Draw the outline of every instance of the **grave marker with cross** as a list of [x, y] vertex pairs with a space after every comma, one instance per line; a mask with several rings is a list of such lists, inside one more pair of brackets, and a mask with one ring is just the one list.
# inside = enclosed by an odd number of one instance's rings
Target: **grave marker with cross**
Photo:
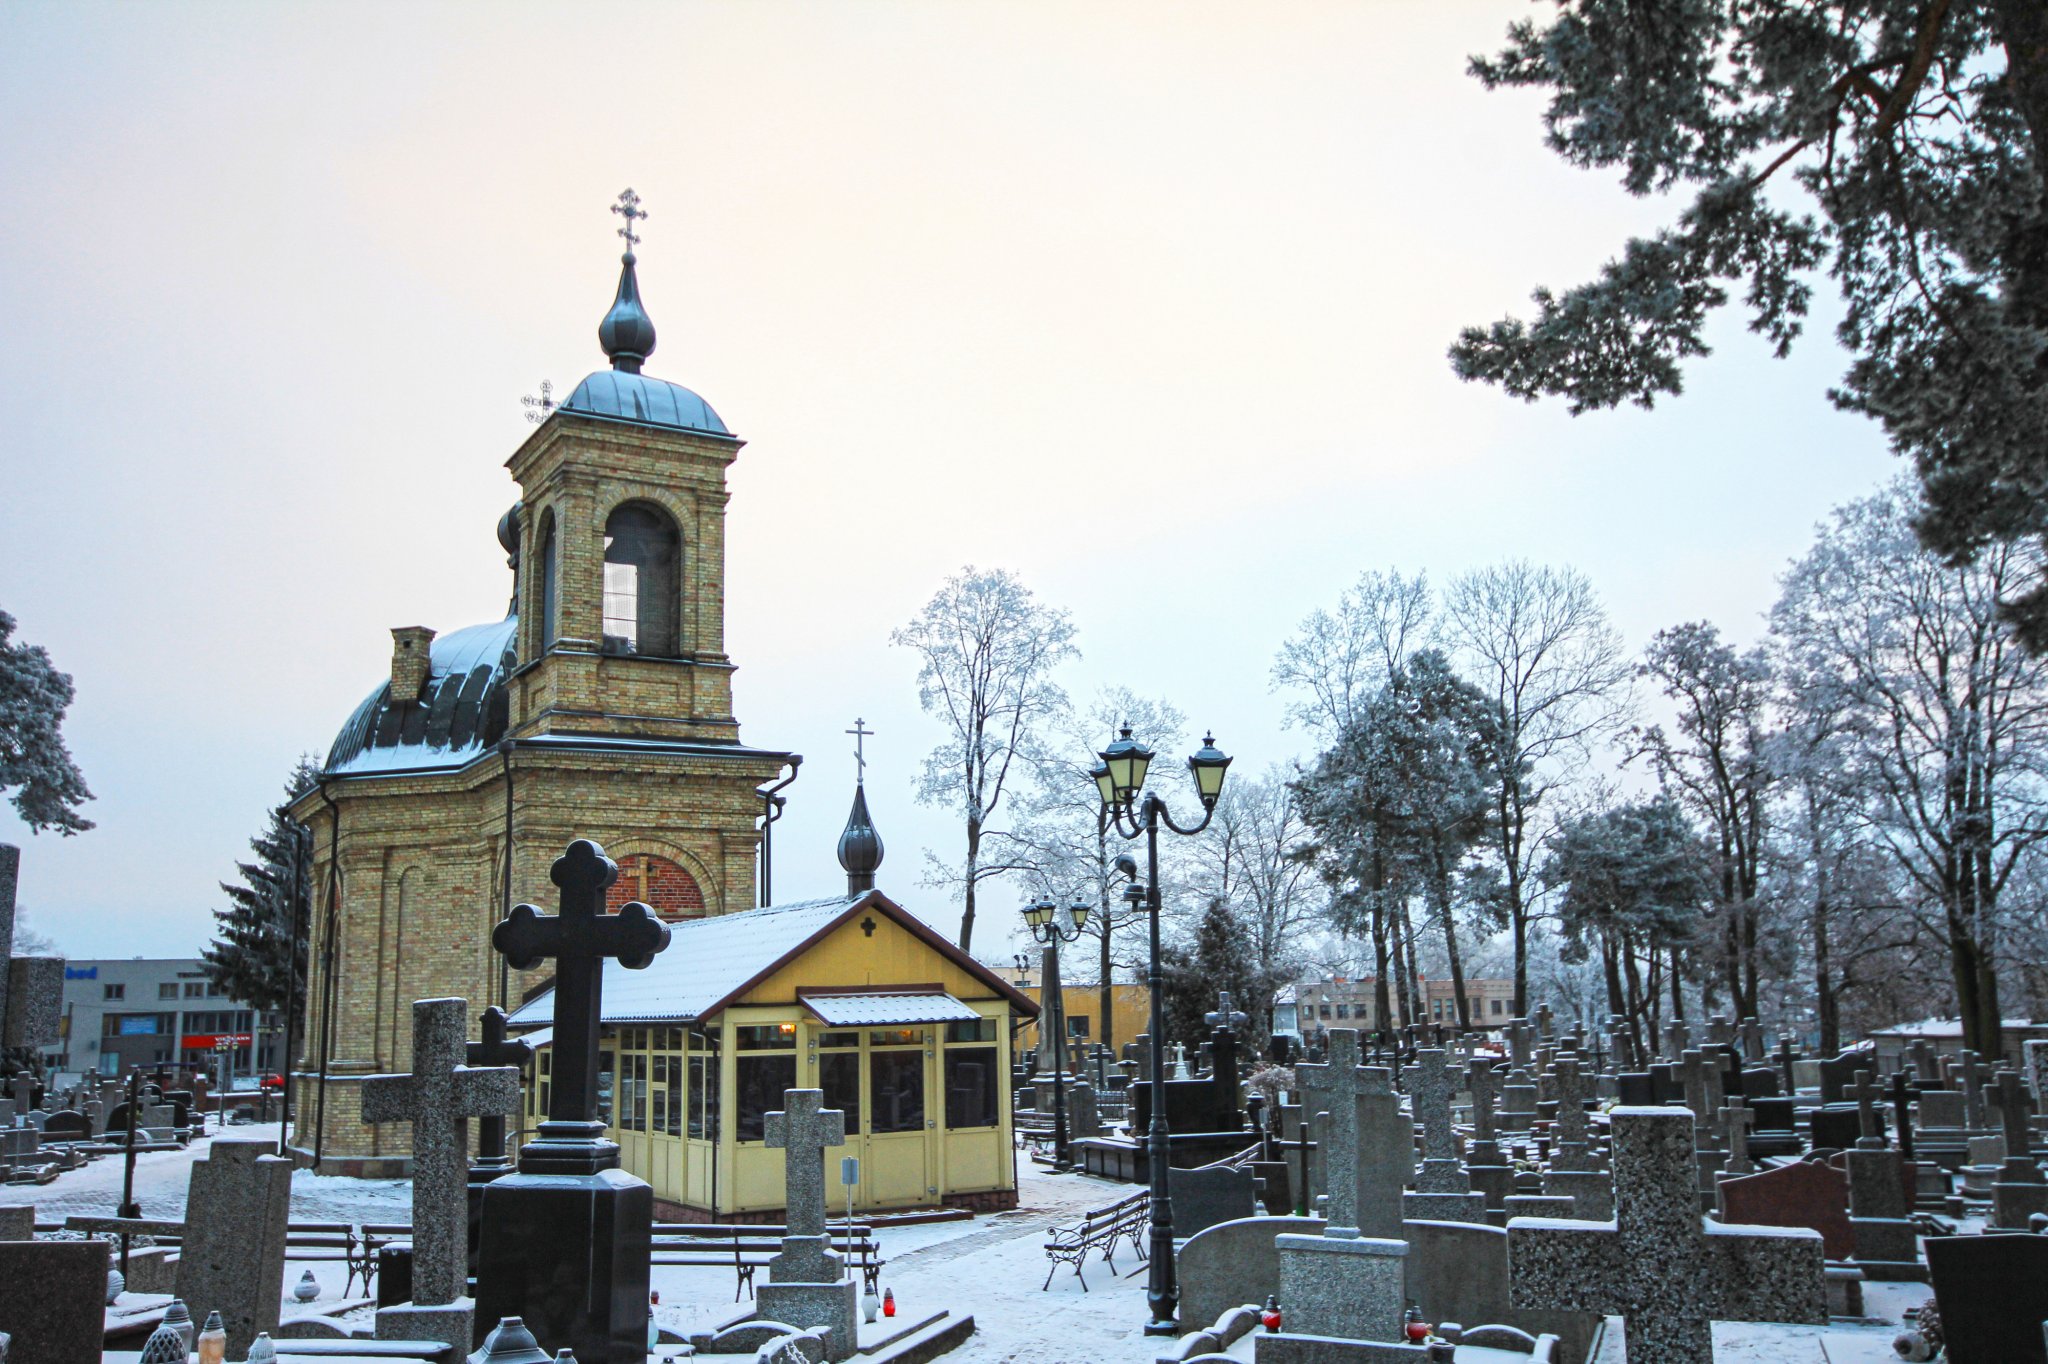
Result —
[[1857, 1150], [1886, 1150], [1883, 1118], [1879, 1108], [1885, 1097], [1883, 1089], [1868, 1070], [1859, 1070], [1855, 1073], [1854, 1084], [1844, 1087], [1844, 1097], [1857, 1103], [1860, 1129]]
[[1472, 1098], [1472, 1134], [1467, 1159], [1470, 1164], [1498, 1165], [1500, 1158], [1495, 1113], [1501, 1079], [1490, 1058], [1476, 1056], [1468, 1060], [1466, 1086]]
[[[533, 1047], [525, 1039], [507, 1037], [507, 1014], [498, 1006], [490, 1006], [481, 1017], [482, 1041], [466, 1043], [465, 1062], [470, 1067], [491, 1067], [508, 1066], [521, 1070], [533, 1057]], [[488, 1113], [479, 1117], [476, 1167], [493, 1170], [510, 1169], [510, 1161], [506, 1146], [507, 1131], [504, 1113]]]
[[1454, 1071], [1449, 1068], [1444, 1050], [1425, 1049], [1418, 1051], [1415, 1063], [1405, 1068], [1402, 1076], [1411, 1098], [1414, 1121], [1423, 1129], [1423, 1161], [1414, 1186], [1419, 1193], [1465, 1193], [1470, 1189], [1460, 1164], [1457, 1138], [1451, 1110], [1457, 1086]]
[[1361, 1145], [1356, 1116], [1359, 1098], [1371, 1095], [1392, 1097], [1391, 1076], [1383, 1069], [1360, 1066], [1357, 1031], [1337, 1028], [1328, 1034], [1326, 1063], [1297, 1066], [1297, 1078], [1309, 1100], [1303, 1107], [1326, 1117], [1320, 1121], [1319, 1136], [1327, 1195], [1325, 1236], [1352, 1240], [1361, 1236], [1358, 1197]]
[[1508, 1221], [1510, 1301], [1515, 1308], [1620, 1313], [1625, 1319], [1629, 1357], [1662, 1364], [1713, 1364], [1712, 1320], [1733, 1320], [1825, 1324], [1824, 1251], [1819, 1233], [1803, 1228], [1730, 1227], [1700, 1217], [1692, 1141], [1693, 1115], [1683, 1108], [1623, 1106], [1612, 1111], [1616, 1217], [1611, 1223], [1519, 1217]]
[[1747, 1152], [1748, 1134], [1754, 1124], [1756, 1113], [1745, 1105], [1726, 1106], [1720, 1110], [1721, 1123], [1728, 1143], [1729, 1153], [1722, 1172], [1731, 1177], [1747, 1175], [1755, 1171]]
[[844, 1111], [824, 1108], [822, 1089], [792, 1089], [785, 1091], [783, 1109], [765, 1114], [765, 1143], [768, 1148], [785, 1150], [785, 1235], [783, 1252], [771, 1260], [771, 1279], [776, 1282], [835, 1283], [843, 1276], [843, 1263], [830, 1252], [826, 1237], [827, 1217], [824, 1182], [824, 1150], [846, 1144]]
[[643, 969], [669, 944], [670, 931], [644, 903], [628, 903], [617, 914], [605, 913], [605, 892], [617, 878], [617, 867], [596, 843], [579, 839], [551, 867], [551, 880], [560, 889], [559, 914], [547, 917], [530, 904], [517, 905], [493, 930], [492, 943], [514, 970], [529, 971], [552, 958], [555, 962], [553, 1063], [549, 1115], [539, 1126], [539, 1138], [521, 1151], [521, 1170], [533, 1173], [592, 1173], [617, 1165], [617, 1145], [602, 1140], [603, 1126], [597, 1119], [602, 973], [606, 958], [617, 958], [626, 969]]
[[408, 1122], [412, 1125], [413, 1301], [418, 1306], [445, 1306], [465, 1295], [467, 1274], [469, 1118], [516, 1112], [520, 1099], [518, 1071], [510, 1067], [475, 1068], [465, 1064], [467, 1000], [449, 998], [415, 1001], [413, 1008], [413, 1073], [373, 1076], [361, 1082], [362, 1120], [366, 1123]]

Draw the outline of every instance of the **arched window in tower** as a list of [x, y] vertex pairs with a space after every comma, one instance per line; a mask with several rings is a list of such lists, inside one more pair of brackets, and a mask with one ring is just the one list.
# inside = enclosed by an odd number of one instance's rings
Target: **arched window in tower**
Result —
[[603, 578], [603, 644], [605, 652], [670, 657], [678, 652], [680, 538], [672, 520], [662, 510], [645, 503], [627, 503], [613, 511], [606, 524]]
[[670, 922], [705, 916], [706, 907], [701, 887], [687, 869], [670, 860], [651, 854], [629, 854], [618, 858], [619, 876], [607, 892], [607, 911], [615, 912], [626, 903], [637, 901], [648, 905], [660, 919]]
[[557, 593], [558, 571], [554, 514], [550, 510], [544, 513], [538, 538], [538, 598], [540, 651], [544, 653], [557, 638]]

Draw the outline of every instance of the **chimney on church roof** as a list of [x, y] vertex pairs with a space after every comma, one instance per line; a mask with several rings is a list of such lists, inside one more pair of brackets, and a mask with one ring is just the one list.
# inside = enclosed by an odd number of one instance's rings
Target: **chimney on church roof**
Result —
[[876, 874], [884, 855], [883, 843], [875, 829], [865, 801], [864, 784], [857, 784], [848, 822], [838, 842], [837, 853], [840, 864], [847, 871], [848, 896], [856, 896], [875, 889]]
[[431, 674], [430, 645], [437, 631], [426, 627], [393, 627], [393, 651], [391, 671], [391, 690], [393, 701], [411, 702], [419, 699]]

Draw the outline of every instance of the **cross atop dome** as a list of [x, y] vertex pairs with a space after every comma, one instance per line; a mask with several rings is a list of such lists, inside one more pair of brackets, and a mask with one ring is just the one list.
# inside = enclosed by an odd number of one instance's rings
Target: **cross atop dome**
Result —
[[626, 219], [618, 234], [627, 242], [615, 301], [599, 327], [600, 345], [616, 370], [636, 374], [657, 343], [655, 328], [640, 299], [635, 268], [636, 260], [633, 249], [640, 239], [634, 230], [636, 223], [649, 215], [639, 207], [640, 197], [630, 188], [626, 188], [610, 210]]

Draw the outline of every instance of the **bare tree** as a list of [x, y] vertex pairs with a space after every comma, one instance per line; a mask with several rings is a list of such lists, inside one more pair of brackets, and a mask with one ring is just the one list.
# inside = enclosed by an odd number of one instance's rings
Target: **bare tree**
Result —
[[1429, 645], [1432, 635], [1435, 602], [1424, 572], [1405, 578], [1396, 570], [1368, 570], [1341, 597], [1334, 613], [1319, 609], [1309, 615], [1277, 654], [1271, 676], [1276, 688], [1302, 693], [1289, 705], [1287, 715], [1328, 744], [1355, 719], [1362, 704], [1389, 681], [1413, 651]]
[[1041, 604], [1013, 573], [967, 567], [949, 578], [914, 620], [891, 633], [891, 644], [914, 649], [922, 660], [918, 677], [920, 706], [944, 722], [947, 734], [927, 756], [917, 791], [921, 802], [959, 810], [965, 825], [965, 857], [959, 867], [938, 863], [935, 881], [962, 889], [963, 905], [959, 945], [970, 950], [979, 884], [1009, 868], [983, 864], [983, 842], [1006, 794], [1007, 784], [1020, 763], [1028, 765], [1044, 729], [1066, 713], [1067, 697], [1051, 676], [1059, 664], [1078, 655], [1069, 613]]
[[2028, 855], [2048, 834], [2048, 660], [2029, 657], [2019, 647], [2001, 604], [2031, 578], [2020, 552], [2009, 546], [1987, 550], [1970, 566], [1954, 567], [1918, 547], [1913, 532], [1914, 495], [1902, 480], [1874, 496], [1839, 508], [1811, 551], [1786, 574], [1772, 627], [1805, 675], [1839, 687], [1847, 699], [1853, 750], [1872, 776], [1875, 826], [1897, 864], [1916, 884], [1933, 913], [1927, 927], [1946, 943], [1966, 1046], [1985, 1055], [1999, 1055], [2002, 1024], [1997, 975], [2000, 897]]
[[1515, 1014], [1528, 1013], [1529, 933], [1536, 891], [1535, 862], [1541, 840], [1537, 820], [1550, 793], [1583, 769], [1596, 742], [1613, 735], [1626, 719], [1633, 668], [1619, 634], [1612, 629], [1589, 581], [1574, 569], [1532, 565], [1518, 560], [1467, 573], [1453, 582], [1444, 601], [1444, 631], [1468, 680], [1492, 697], [1498, 709], [1498, 760], [1492, 770], [1494, 821], [1489, 833], [1501, 873], [1500, 900], [1512, 934]]

